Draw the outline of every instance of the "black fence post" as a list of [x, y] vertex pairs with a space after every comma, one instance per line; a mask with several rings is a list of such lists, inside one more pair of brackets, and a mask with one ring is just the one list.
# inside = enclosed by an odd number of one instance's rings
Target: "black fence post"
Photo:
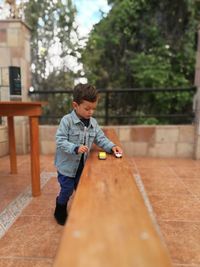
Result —
[[109, 106], [109, 93], [107, 90], [105, 100], [105, 125], [108, 125], [109, 121], [109, 110], [108, 112]]
[[[128, 124], [157, 124], [161, 123], [174, 124], [187, 124], [193, 122], [194, 116], [192, 109], [192, 99], [196, 91], [196, 87], [189, 87], [187, 88], [142, 88], [106, 89], [99, 90], [99, 94], [103, 94], [101, 109], [98, 110], [99, 118], [101, 118], [104, 125], [114, 124], [118, 123], [119, 125]], [[43, 123], [47, 122], [51, 124], [58, 123], [58, 119], [63, 116], [63, 112], [67, 113], [71, 111], [71, 106], [62, 106], [66, 103], [60, 100], [60, 95], [72, 94], [73, 92], [69, 87], [68, 90], [46, 90], [29, 92], [30, 95], [34, 95], [36, 100], [44, 101], [49, 103], [49, 105], [44, 107], [44, 112], [42, 118], [45, 121], [39, 120]], [[168, 101], [172, 107], [170, 113], [163, 112], [164, 108], [160, 110], [156, 109], [151, 109], [151, 105], [145, 105], [151, 103], [154, 108], [155, 93], [171, 93], [171, 99], [168, 95]], [[185, 107], [181, 107], [180, 111], [176, 111], [173, 107], [176, 100], [180, 94], [181, 93], [188, 92]], [[56, 107], [56, 114], [54, 114], [55, 104], [54, 104], [57, 99], [62, 103]], [[145, 102], [149, 97], [143, 97], [150, 93], [150, 102]], [[134, 97], [134, 101], [132, 101], [133, 97], [133, 93], [137, 93], [139, 97]], [[54, 95], [54, 101], [52, 101], [52, 97], [48, 97]]]

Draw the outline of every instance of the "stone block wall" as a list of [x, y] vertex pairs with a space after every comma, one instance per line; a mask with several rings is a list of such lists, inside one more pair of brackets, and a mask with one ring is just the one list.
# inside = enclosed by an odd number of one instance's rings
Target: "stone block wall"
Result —
[[40, 149], [43, 155], [44, 154], [51, 154], [55, 153], [55, 147], [56, 149], [55, 142], [55, 137], [56, 131], [58, 127], [59, 126], [55, 126], [43, 125], [45, 126], [40, 126]]
[[[27, 101], [29, 100], [28, 93], [29, 88], [31, 84], [31, 74], [30, 67], [31, 63], [30, 48], [30, 28], [22, 21], [18, 19], [11, 19], [9, 20], [0, 20], [0, 101], [13, 101], [11, 100]], [[27, 127], [27, 117], [19, 117], [15, 117], [16, 139], [16, 144], [18, 153], [27, 153], [28, 149]], [[21, 67], [21, 74], [22, 96], [10, 96], [9, 73], [9, 66]], [[8, 146], [7, 141], [6, 141], [0, 137], [0, 156], [7, 154]], [[8, 131], [5, 130], [7, 123], [6, 117], [2, 118], [1, 132]]]
[[116, 131], [123, 146], [127, 155], [132, 156], [138, 156], [161, 157], [173, 157], [194, 158], [194, 148], [195, 128], [193, 125], [169, 126], [139, 126], [127, 126], [115, 127]]
[[[192, 158], [195, 158], [195, 125], [167, 126], [145, 126], [141, 125], [139, 126], [113, 126], [123, 147], [125, 153], [129, 156], [137, 156], [160, 157]], [[55, 154], [55, 135], [58, 126], [40, 125], [40, 148], [41, 154]], [[30, 150], [29, 133], [28, 125], [24, 123], [23, 127], [18, 124], [15, 128], [15, 132], [17, 147], [17, 153], [22, 154], [26, 153]], [[8, 153], [7, 126], [0, 126], [0, 156], [7, 155]], [[23, 138], [26, 142], [21, 142]], [[105, 128], [111, 128], [110, 127], [103, 127]]]
[[3, 156], [7, 155], [8, 153], [8, 134], [7, 127], [3, 126], [0, 125], [0, 157]]
[[[162, 157], [194, 158], [194, 146], [195, 128], [193, 125], [177, 126], [141, 126], [113, 126], [125, 151], [128, 156], [139, 156]], [[57, 126], [40, 126], [40, 142], [41, 152], [44, 154], [48, 154], [55, 153], [55, 137]], [[106, 128], [111, 128], [109, 127], [103, 127]]]
[[8, 66], [16, 66], [21, 68], [22, 97], [20, 98], [24, 101], [28, 100], [28, 91], [31, 84], [31, 77], [30, 66], [31, 62], [30, 49], [30, 29], [25, 23], [18, 19], [13, 19], [9, 20], [0, 20], [0, 86], [2, 92], [0, 96], [2, 101], [6, 101], [10, 100], [10, 95], [6, 92], [9, 92], [9, 87]]

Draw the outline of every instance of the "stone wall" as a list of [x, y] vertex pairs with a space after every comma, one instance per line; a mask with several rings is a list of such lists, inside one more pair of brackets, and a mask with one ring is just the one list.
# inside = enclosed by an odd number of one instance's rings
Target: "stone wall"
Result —
[[16, 19], [12, 19], [8, 20], [0, 20], [0, 72], [1, 70], [0, 77], [1, 96], [0, 101], [6, 101], [10, 100], [9, 92], [9, 88], [8, 67], [11, 66], [21, 67], [22, 96], [21, 99], [25, 102], [28, 98], [28, 91], [31, 84], [31, 77], [30, 66], [31, 62], [30, 49], [30, 29], [25, 23], [20, 20]]
[[[142, 126], [113, 126], [117, 134], [126, 154], [129, 156], [138, 156], [161, 157], [193, 158], [194, 158], [195, 148], [194, 142], [195, 138], [195, 125], [167, 126]], [[40, 146], [41, 154], [55, 154], [55, 136], [56, 130], [58, 126], [40, 126]], [[27, 124], [20, 127], [19, 126], [15, 127], [17, 143], [17, 153], [22, 154], [29, 150], [30, 145], [29, 142], [29, 130]], [[1, 125], [0, 132], [0, 155], [2, 156], [8, 154], [7, 128], [2, 126]], [[26, 141], [21, 142], [22, 138]]]
[[0, 157], [3, 156], [7, 155], [8, 153], [8, 134], [7, 127], [5, 126], [1, 126], [0, 124]]
[[[25, 23], [18, 19], [11, 19], [9, 20], [0, 20], [0, 101], [10, 101], [14, 100], [21, 101], [29, 101], [28, 92], [29, 88], [31, 84], [31, 74], [30, 67], [31, 63], [30, 48], [30, 29]], [[27, 117], [15, 117], [16, 139], [16, 144], [18, 153], [28, 153], [27, 128]], [[9, 73], [9, 66], [20, 67], [21, 71], [22, 96], [10, 96]], [[8, 149], [8, 145], [4, 138], [0, 137], [0, 156], [6, 154]], [[4, 137], [6, 130], [5, 129], [7, 122], [6, 117], [2, 117], [2, 123], [0, 132]]]
[[161, 157], [166, 157], [189, 158], [194, 158], [194, 140], [195, 130], [194, 126], [190, 125], [186, 126], [178, 126], [122, 126], [116, 128], [117, 133], [127, 155], [132, 156], [138, 156]]
[[[164, 157], [184, 157], [193, 158], [194, 154], [194, 126], [114, 126], [113, 128], [115, 129], [120, 141], [122, 144], [126, 154], [130, 156], [141, 156]], [[40, 126], [40, 136], [41, 152], [45, 154], [54, 153], [55, 151], [55, 135], [57, 126]]]

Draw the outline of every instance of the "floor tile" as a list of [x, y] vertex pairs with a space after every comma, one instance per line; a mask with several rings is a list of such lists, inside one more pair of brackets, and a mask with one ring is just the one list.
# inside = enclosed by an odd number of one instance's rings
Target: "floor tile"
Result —
[[153, 209], [157, 217], [158, 218], [162, 220], [192, 221], [199, 221], [200, 223], [200, 212], [199, 214], [200, 206], [200, 201], [196, 198], [190, 194], [181, 194], [177, 195], [170, 195], [172, 196], [164, 195], [148, 195], [148, 196], [153, 207]]
[[31, 203], [23, 210], [22, 215], [23, 216], [38, 216], [49, 217], [53, 217], [54, 210], [55, 208], [55, 204], [56, 194], [43, 194], [33, 199], [32, 199]]
[[[189, 159], [133, 157], [134, 158], [127, 158], [132, 168], [133, 174], [139, 175], [143, 183], [155, 216], [160, 226], [161, 232], [165, 239], [173, 261], [173, 267], [200, 267], [200, 216], [199, 212], [200, 208], [200, 161]], [[53, 215], [55, 204], [55, 199], [59, 191], [59, 185], [57, 181], [57, 176], [54, 164], [54, 155], [42, 155], [40, 158], [42, 179], [45, 184], [41, 191], [41, 196], [32, 199], [28, 206], [24, 208], [19, 217], [0, 240], [0, 267], [51, 267], [63, 230], [63, 227], [56, 224]], [[0, 161], [0, 212], [19, 194], [28, 186], [30, 186], [30, 155], [17, 155], [18, 175], [10, 175], [9, 171], [10, 169], [9, 157], [3, 157]], [[0, 235], [4, 230], [0, 223]]]
[[42, 194], [57, 194], [59, 192], [60, 188], [60, 186], [57, 180], [57, 177], [55, 176], [53, 176], [47, 183], [42, 190]]
[[181, 167], [177, 167], [173, 168], [173, 169], [177, 176], [178, 176], [183, 179], [200, 179], [200, 168], [194, 168], [196, 167], [191, 168], [187, 168], [183, 166]]
[[166, 166], [167, 167], [147, 168], [143, 166], [139, 168], [139, 172], [142, 178], [142, 179], [149, 178], [164, 178], [162, 179], [177, 177], [177, 176], [170, 168]]
[[13, 257], [15, 258], [9, 258], [1, 259], [0, 257], [0, 267], [52, 267], [53, 263], [53, 259], [48, 259], [50, 258], [44, 259], [40, 259], [34, 258], [36, 259], [29, 258], [19, 259], [21, 258], [17, 258]]
[[9, 257], [46, 257], [51, 258], [55, 257], [55, 255], [60, 239], [62, 233], [63, 227], [58, 225], [55, 221], [53, 217], [31, 216], [20, 216], [17, 220], [5, 235], [1, 238], [0, 243], [0, 258]]
[[200, 160], [196, 160], [188, 158], [184, 159], [180, 158], [166, 158], [165, 161], [167, 165], [175, 168], [177, 167], [184, 168], [184, 167], [187, 168], [200, 168]]
[[187, 264], [191, 266], [200, 266], [200, 222], [196, 223], [184, 222], [180, 222], [174, 221], [176, 222], [168, 221], [160, 221], [159, 219], [159, 224], [163, 235], [165, 239], [168, 246], [169, 251], [172, 258], [172, 262], [176, 264], [181, 264], [184, 266], [186, 266], [182, 264]]
[[138, 168], [143, 167], [152, 169], [152, 168], [156, 169], [154, 168], [159, 167], [163, 166], [161, 167], [167, 166], [165, 159], [159, 158], [142, 157], [133, 157], [133, 159], [135, 162]]
[[172, 177], [165, 177], [147, 176], [141, 177], [143, 177], [142, 180], [146, 191], [149, 196], [149, 194], [170, 195], [189, 194], [189, 191], [186, 186], [182, 181], [180, 178]]
[[200, 200], [200, 179], [182, 179], [182, 181], [184, 185], [187, 189], [189, 192], [195, 196], [197, 196]]

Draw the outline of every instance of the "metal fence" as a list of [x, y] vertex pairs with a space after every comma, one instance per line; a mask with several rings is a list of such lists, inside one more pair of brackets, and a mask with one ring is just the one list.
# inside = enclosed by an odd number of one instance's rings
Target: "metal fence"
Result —
[[[190, 87], [186, 88], [140, 88], [104, 90], [99, 90], [100, 96], [99, 102], [94, 117], [96, 117], [101, 125], [119, 125], [142, 124], [191, 124], [194, 120], [193, 101], [196, 90], [196, 87]], [[73, 91], [69, 89], [64, 90], [59, 90], [37, 91], [30, 92], [31, 98], [36, 101], [43, 101], [47, 102], [43, 109], [43, 115], [40, 120], [40, 124], [58, 124], [62, 116], [68, 113], [72, 110], [72, 95]]]

